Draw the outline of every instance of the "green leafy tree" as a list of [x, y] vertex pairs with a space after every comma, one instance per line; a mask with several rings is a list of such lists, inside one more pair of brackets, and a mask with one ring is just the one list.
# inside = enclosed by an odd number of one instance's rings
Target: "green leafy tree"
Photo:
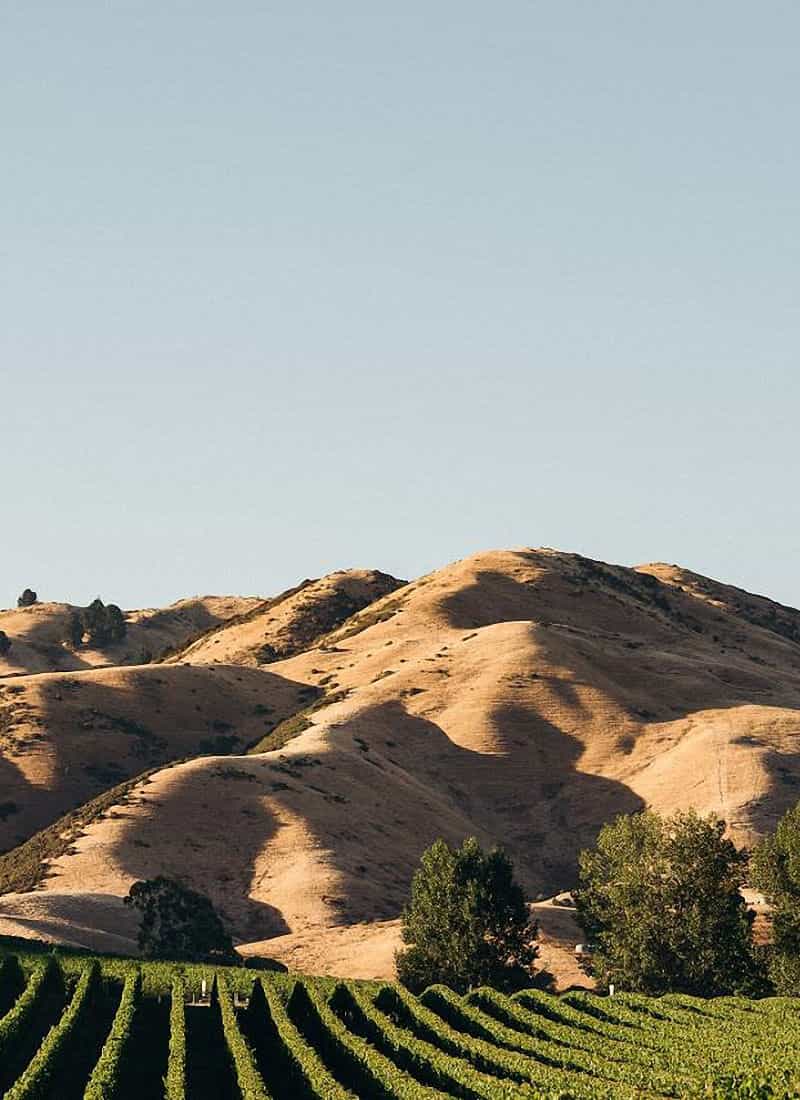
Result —
[[760, 977], [753, 950], [751, 930], [753, 917], [740, 893], [747, 860], [724, 835], [724, 822], [712, 816], [704, 818], [691, 811], [664, 818], [650, 811], [638, 814], [621, 816], [601, 830], [595, 848], [580, 855], [580, 884], [576, 895], [577, 917], [592, 947], [592, 971], [603, 986], [613, 982], [625, 989], [656, 994], [673, 990], [699, 995], [757, 991]]
[[123, 903], [142, 913], [137, 945], [144, 957], [190, 961], [239, 962], [230, 937], [209, 898], [163, 875], [152, 879], [134, 883]]
[[30, 588], [26, 588], [19, 597], [17, 603], [18, 607], [28, 607], [37, 603], [38, 601], [37, 593]]
[[0, 656], [5, 656], [11, 651], [12, 643], [4, 631], [0, 630]]
[[750, 872], [751, 884], [762, 891], [772, 908], [772, 943], [768, 963], [769, 975], [777, 993], [784, 995], [800, 995], [800, 802], [795, 807], [787, 811], [778, 824], [775, 833], [763, 840], [753, 852]]
[[499, 850], [484, 852], [475, 838], [469, 838], [456, 850], [440, 839], [424, 852], [412, 881], [410, 903], [403, 913], [402, 938], [407, 947], [395, 956], [399, 980], [414, 992], [434, 983], [443, 983], [459, 993], [483, 984], [506, 990], [530, 984], [537, 951], [534, 941], [538, 930], [530, 918], [522, 890], [514, 879], [511, 861]]

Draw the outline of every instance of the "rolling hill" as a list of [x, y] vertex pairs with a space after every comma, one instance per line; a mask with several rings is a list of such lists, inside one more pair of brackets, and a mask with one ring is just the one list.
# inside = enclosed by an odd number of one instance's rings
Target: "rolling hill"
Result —
[[[131, 943], [135, 932], [120, 901], [133, 880], [161, 873], [176, 876], [213, 897], [241, 943], [302, 965], [333, 966], [344, 975], [387, 973], [410, 876], [422, 849], [439, 834], [456, 843], [469, 834], [507, 847], [530, 898], [541, 898], [573, 885], [577, 854], [609, 817], [650, 805], [664, 811], [689, 805], [723, 814], [737, 843], [751, 844], [800, 793], [800, 612], [672, 566], [657, 564], [630, 569], [548, 549], [480, 553], [401, 586], [374, 573], [323, 585], [349, 597], [371, 575], [373, 598], [292, 633], [286, 622], [306, 623], [309, 586], [218, 628], [157, 666], [80, 673], [82, 680], [137, 674], [124, 693], [133, 720], [177, 741], [170, 753], [194, 758], [156, 770], [80, 822], [65, 851], [55, 847], [46, 877], [34, 892], [17, 888], [0, 899], [0, 929], [39, 932], [96, 946]], [[229, 724], [241, 739], [233, 754], [197, 756], [189, 745], [192, 688], [196, 690], [208, 683], [209, 717]], [[56, 677], [16, 678], [29, 696], [58, 691], [39, 730], [56, 755], [63, 753], [75, 727]], [[293, 717], [259, 741], [242, 697]], [[157, 723], [149, 678], [164, 678], [171, 710], [162, 698]], [[98, 737], [91, 729], [72, 766]], [[28, 743], [23, 729], [16, 751]]]
[[47, 602], [0, 612], [0, 629], [13, 641], [8, 655], [0, 656], [0, 677], [18, 674], [78, 670], [95, 667], [148, 663], [203, 635], [215, 626], [242, 617], [266, 602], [256, 597], [206, 597], [180, 600], [166, 608], [129, 611], [125, 613], [127, 632], [123, 641], [101, 649], [82, 648], [76, 652], [64, 644], [69, 618], [75, 608], [68, 604]]

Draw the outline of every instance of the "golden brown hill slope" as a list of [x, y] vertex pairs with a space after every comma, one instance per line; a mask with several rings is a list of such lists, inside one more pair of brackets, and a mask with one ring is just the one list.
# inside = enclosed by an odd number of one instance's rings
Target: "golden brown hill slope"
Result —
[[169, 761], [205, 753], [242, 751], [274, 724], [304, 705], [315, 692], [306, 686], [269, 673], [232, 666], [203, 667], [150, 665], [8, 678], [0, 684], [0, 852], [13, 847], [75, 807], [124, 780]]
[[106, 918], [135, 878], [173, 874], [211, 895], [243, 942], [287, 935], [295, 964], [302, 964], [302, 944], [337, 935], [337, 958], [344, 959], [348, 926], [353, 926], [352, 972], [357, 973], [365, 923], [382, 921], [391, 936], [419, 853], [438, 834], [456, 842], [469, 833], [507, 847], [531, 898], [552, 893], [574, 882], [576, 855], [606, 819], [649, 804], [663, 810], [690, 805], [724, 814], [737, 841], [750, 842], [800, 795], [800, 645], [769, 626], [769, 601], [743, 604], [743, 613], [672, 574], [661, 581], [656, 565], [637, 571], [547, 549], [481, 553], [400, 588], [345, 623], [317, 648], [269, 666], [274, 676], [336, 692], [337, 702], [313, 713], [310, 728], [277, 752], [233, 758], [206, 758], [163, 769], [135, 791], [131, 802], [90, 825], [71, 851], [55, 860], [42, 893], [1, 899], [0, 917], [64, 934], [65, 913], [82, 912], [84, 942], [102, 942]]
[[[154, 766], [201, 753], [243, 751], [319, 694], [318, 690], [257, 667], [278, 652], [293, 652], [402, 582], [376, 571], [351, 571], [307, 582], [271, 600], [209, 597], [179, 602], [163, 611], [127, 612], [128, 633], [123, 643], [100, 651], [80, 650], [78, 655], [61, 645], [71, 607], [64, 605], [43, 604], [6, 613], [13, 654], [33, 664], [73, 664], [82, 668], [79, 674], [8, 676], [0, 685], [0, 851], [10, 848], [97, 794]], [[202, 639], [161, 664], [87, 670], [86, 664], [134, 661], [144, 642], [160, 652], [174, 647], [205, 630]]]
[[265, 665], [294, 655], [307, 649], [356, 613], [405, 583], [389, 575], [373, 570], [350, 570], [333, 573], [313, 581], [309, 580], [255, 609], [240, 620], [221, 627], [207, 634], [175, 655], [171, 660], [190, 660], [195, 663], [219, 662], [252, 666]]
[[127, 634], [122, 642], [100, 649], [81, 649], [75, 652], [64, 645], [69, 619], [74, 607], [61, 603], [41, 603], [25, 608], [0, 611], [0, 627], [12, 642], [10, 652], [0, 659], [0, 678], [11, 675], [56, 671], [74, 671], [91, 667], [137, 664], [157, 659], [170, 650], [181, 647], [221, 623], [244, 614], [265, 603], [259, 598], [208, 596], [182, 600], [164, 609], [126, 611]]

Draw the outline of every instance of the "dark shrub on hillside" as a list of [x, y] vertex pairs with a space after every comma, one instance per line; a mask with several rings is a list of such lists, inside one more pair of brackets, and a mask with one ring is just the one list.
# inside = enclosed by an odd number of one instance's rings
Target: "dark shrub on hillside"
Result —
[[27, 607], [36, 604], [38, 601], [37, 593], [30, 588], [26, 588], [19, 597], [17, 603], [18, 607]]
[[12, 644], [6, 633], [0, 629], [0, 656], [4, 656], [8, 654], [11, 648]]
[[102, 600], [97, 598], [87, 608], [73, 611], [68, 622], [65, 639], [74, 649], [84, 644], [94, 648], [99, 648], [123, 640], [127, 630], [124, 614], [116, 604], [104, 605]]
[[232, 941], [209, 898], [184, 886], [178, 882], [163, 876], [134, 883], [124, 901], [125, 905], [135, 908], [141, 913], [141, 923], [138, 935], [138, 945], [143, 957], [203, 962], [237, 963], [241, 960], [234, 950]]

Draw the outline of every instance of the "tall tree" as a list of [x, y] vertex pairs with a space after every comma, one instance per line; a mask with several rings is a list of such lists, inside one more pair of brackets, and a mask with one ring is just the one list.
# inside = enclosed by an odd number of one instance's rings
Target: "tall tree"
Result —
[[533, 963], [538, 953], [534, 942], [538, 928], [530, 919], [523, 892], [514, 878], [512, 865], [506, 855], [497, 849], [485, 853], [475, 838], [469, 838], [456, 850], [440, 839], [424, 852], [411, 884], [411, 900], [403, 915], [402, 936], [407, 948], [396, 955], [398, 979], [414, 992], [440, 982], [459, 992], [484, 984], [503, 989], [517, 988], [531, 983]]
[[778, 824], [774, 834], [764, 839], [754, 850], [751, 861], [751, 883], [763, 892], [772, 909], [772, 943], [768, 965], [770, 978], [777, 994], [797, 996], [800, 992], [800, 802], [795, 807], [787, 811]]
[[760, 980], [752, 946], [752, 917], [740, 892], [747, 860], [724, 835], [725, 823], [712, 815], [706, 819], [691, 811], [664, 818], [650, 811], [634, 815], [623, 815], [601, 830], [595, 848], [580, 855], [580, 883], [576, 898], [578, 919], [592, 946], [592, 970], [603, 986], [613, 982], [625, 989], [658, 994], [670, 990], [705, 995], [755, 990]]

